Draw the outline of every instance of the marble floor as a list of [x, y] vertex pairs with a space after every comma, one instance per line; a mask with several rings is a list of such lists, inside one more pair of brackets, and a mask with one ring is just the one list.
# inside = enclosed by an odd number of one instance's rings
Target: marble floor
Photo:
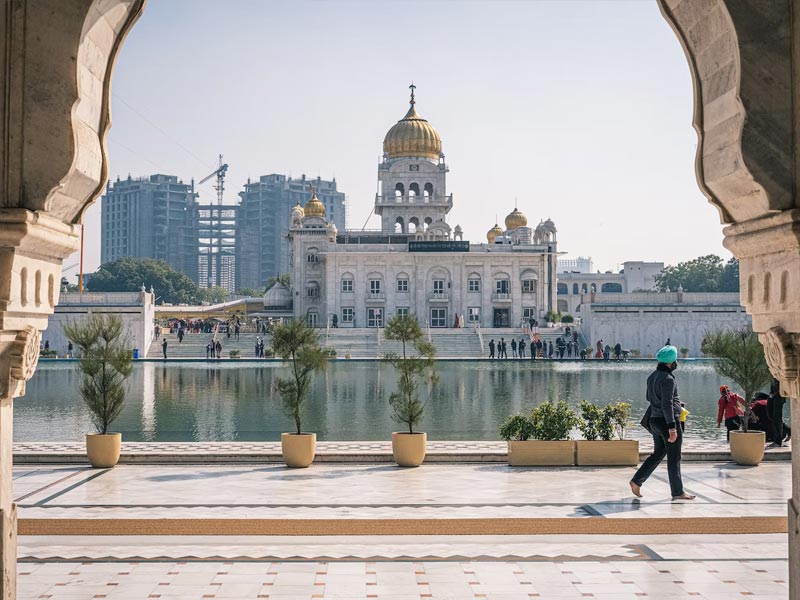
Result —
[[[645, 497], [635, 501], [627, 486], [632, 468], [521, 469], [489, 464], [426, 465], [413, 470], [382, 465], [316, 465], [304, 470], [290, 470], [274, 465], [123, 465], [103, 471], [68, 465], [18, 466], [14, 473], [15, 496], [20, 512], [18, 598], [85, 599], [319, 598], [354, 599], [583, 599], [784, 599], [788, 597], [786, 533], [742, 533], [747, 518], [784, 517], [790, 489], [790, 463], [776, 462], [749, 469], [726, 463], [689, 463], [683, 467], [686, 488], [699, 496], [694, 503], [671, 502], [663, 466], [644, 487]], [[438, 524], [488, 522], [512, 525], [505, 534], [358, 535], [346, 529], [358, 520], [387, 524], [422, 520]], [[548, 528], [539, 536], [513, 530], [528, 519], [549, 523], [635, 523], [644, 533], [570, 534]], [[277, 523], [305, 522], [319, 527], [319, 532], [307, 535], [254, 535], [256, 525], [272, 520]], [[65, 533], [60, 527], [67, 524], [130, 524], [111, 535], [83, 535], [80, 530]], [[676, 534], [651, 525], [666, 519], [668, 524], [714, 524], [719, 531]], [[188, 535], [161, 535], [146, 528], [173, 519], [188, 527]], [[214, 522], [215, 534], [191, 531], [194, 524]], [[323, 528], [329, 522], [345, 526], [344, 534], [332, 535]], [[35, 535], [23, 532], [34, 523], [39, 529]]]

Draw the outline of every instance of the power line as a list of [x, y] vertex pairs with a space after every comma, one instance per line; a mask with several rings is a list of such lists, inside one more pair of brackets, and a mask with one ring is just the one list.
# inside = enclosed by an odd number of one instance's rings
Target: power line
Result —
[[130, 109], [135, 114], [151, 126], [193, 158], [205, 166], [210, 168], [214, 168], [211, 164], [202, 159], [181, 143], [170, 135], [163, 129], [150, 119], [140, 112], [129, 103], [117, 94], [113, 94], [113, 97], [118, 100]]

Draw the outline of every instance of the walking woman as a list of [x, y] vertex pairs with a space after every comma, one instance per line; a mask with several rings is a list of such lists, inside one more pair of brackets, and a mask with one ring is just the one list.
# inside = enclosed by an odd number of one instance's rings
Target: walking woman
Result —
[[680, 470], [682, 433], [679, 423], [682, 408], [674, 376], [674, 372], [677, 367], [677, 348], [668, 344], [659, 350], [656, 356], [658, 363], [656, 369], [647, 379], [647, 399], [649, 403], [649, 428], [654, 438], [654, 450], [637, 471], [630, 482], [631, 489], [635, 496], [641, 497], [641, 487], [666, 456], [672, 500], [694, 500], [696, 497], [684, 491]]

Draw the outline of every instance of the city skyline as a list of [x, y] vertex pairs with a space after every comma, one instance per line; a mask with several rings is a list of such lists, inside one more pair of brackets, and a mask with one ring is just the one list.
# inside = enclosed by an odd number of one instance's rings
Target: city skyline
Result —
[[[385, 133], [408, 109], [408, 84], [417, 84], [417, 110], [441, 133], [455, 203], [448, 222], [463, 226], [465, 238], [477, 243], [517, 205], [532, 225], [551, 217], [559, 228], [560, 248], [571, 258], [591, 255], [598, 270], [615, 270], [624, 260], [654, 260], [671, 264], [713, 252], [726, 258], [717, 211], [704, 199], [695, 182], [691, 81], [683, 52], [653, 3], [493, 3], [490, 13], [482, 3], [438, 3], [372, 4], [345, 2], [325, 4], [236, 2], [219, 15], [210, 2], [152, 2], [132, 31], [117, 62], [112, 99], [112, 128], [108, 139], [110, 177], [145, 176], [160, 172], [197, 181], [215, 169], [216, 154], [222, 153], [230, 167], [226, 184], [226, 203], [235, 202], [246, 181], [273, 172], [335, 179], [348, 195], [348, 228], [378, 227], [372, 211], [376, 186], [375, 171]], [[99, 236], [87, 235], [86, 272], [99, 265]], [[431, 34], [386, 35], [384, 24], [411, 33], [422, 13]], [[99, 228], [99, 201], [87, 212], [87, 233]], [[189, 25], [196, 35], [178, 43], [168, 33]], [[201, 202], [212, 202], [214, 191], [209, 183], [198, 187]]]

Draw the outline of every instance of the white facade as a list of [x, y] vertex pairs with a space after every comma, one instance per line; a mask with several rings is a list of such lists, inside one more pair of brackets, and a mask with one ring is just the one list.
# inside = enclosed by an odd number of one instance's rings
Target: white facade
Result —
[[[627, 294], [643, 290], [655, 290], [655, 277], [663, 271], [665, 263], [659, 262], [627, 261], [623, 263], [623, 269], [618, 273], [565, 272], [561, 267], [570, 264], [559, 260], [560, 271], [557, 275], [557, 305], [559, 313], [582, 317], [583, 305], [591, 302], [590, 295], [596, 293], [610, 294], [617, 293]], [[580, 258], [584, 261], [588, 260], [591, 265], [591, 259]]]
[[591, 303], [584, 304], [581, 310], [583, 333], [592, 346], [600, 339], [613, 347], [618, 341], [625, 349], [638, 349], [642, 356], [653, 356], [668, 338], [673, 346], [688, 348], [690, 356], [701, 357], [701, 342], [706, 332], [718, 328], [737, 328], [751, 324], [751, 318], [740, 304], [739, 293], [700, 293], [668, 292], [670, 293], [595, 294]]
[[88, 293], [62, 293], [53, 315], [49, 317], [47, 330], [43, 333], [42, 341], [49, 341], [49, 349], [57, 351], [61, 358], [67, 353], [68, 340], [64, 333], [63, 328], [66, 323], [85, 320], [92, 315], [115, 315], [120, 318], [131, 349], [139, 349], [141, 357], [146, 356], [153, 339], [153, 326], [155, 319], [155, 311], [154, 294], [150, 292], [92, 292]]
[[527, 219], [516, 208], [507, 218], [505, 231], [496, 226], [487, 235], [487, 244], [464, 241], [460, 226], [451, 227], [446, 218], [454, 202], [446, 187], [447, 167], [437, 132], [415, 112], [413, 94], [410, 111], [386, 135], [383, 160], [378, 167], [379, 191], [375, 199], [375, 210], [382, 222], [380, 231], [339, 231], [325, 219], [324, 209], [313, 194], [305, 207], [294, 207], [290, 229], [293, 314], [319, 327], [333, 322], [340, 327], [382, 327], [390, 317], [403, 312], [417, 315], [420, 323], [436, 327], [453, 327], [457, 315], [463, 316], [464, 325], [477, 324], [487, 327], [517, 326], [524, 320], [542, 318], [546, 312], [555, 308], [556, 292], [555, 281], [557, 245], [555, 224], [548, 220], [533, 231], [527, 227]]

